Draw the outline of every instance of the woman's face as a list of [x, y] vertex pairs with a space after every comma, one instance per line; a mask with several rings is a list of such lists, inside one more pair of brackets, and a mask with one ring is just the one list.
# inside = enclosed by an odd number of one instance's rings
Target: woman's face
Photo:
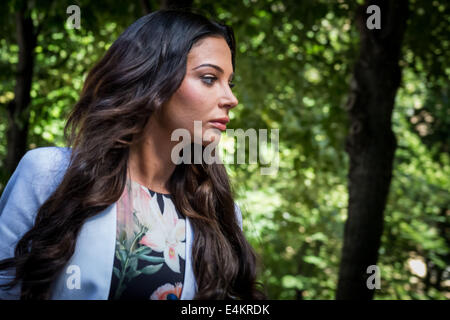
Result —
[[[218, 141], [229, 117], [229, 110], [237, 105], [238, 101], [231, 90], [230, 85], [233, 75], [231, 52], [225, 40], [221, 37], [206, 37], [195, 43], [188, 54], [186, 74], [179, 88], [163, 106], [158, 123], [171, 133], [176, 129], [183, 128], [189, 131], [192, 142], [199, 141], [206, 145], [213, 141]], [[201, 121], [201, 133], [199, 127], [194, 132], [194, 121]]]

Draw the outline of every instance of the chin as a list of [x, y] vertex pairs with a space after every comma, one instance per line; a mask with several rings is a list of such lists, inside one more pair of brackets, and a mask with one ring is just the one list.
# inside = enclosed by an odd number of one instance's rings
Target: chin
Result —
[[203, 146], [206, 146], [212, 143], [216, 143], [216, 144], [220, 142], [221, 136], [222, 135], [217, 135], [213, 134], [215, 135], [211, 135], [205, 136], [203, 138]]

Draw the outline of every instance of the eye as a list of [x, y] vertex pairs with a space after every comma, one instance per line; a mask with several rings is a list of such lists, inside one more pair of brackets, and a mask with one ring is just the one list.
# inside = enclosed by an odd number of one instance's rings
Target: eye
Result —
[[[218, 80], [218, 78], [214, 76], [205, 76], [201, 78], [206, 85], [211, 86], [213, 85], [216, 80]], [[236, 85], [234, 83], [230, 82], [229, 83], [230, 88], [232, 88]]]
[[209, 86], [212, 86], [217, 79], [217, 77], [213, 76], [214, 77], [208, 76], [210, 77], [202, 77], [203, 82]]

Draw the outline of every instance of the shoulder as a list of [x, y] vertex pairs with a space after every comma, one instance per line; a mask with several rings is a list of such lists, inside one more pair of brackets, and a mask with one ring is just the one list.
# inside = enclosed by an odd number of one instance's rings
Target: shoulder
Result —
[[10, 178], [3, 191], [0, 197], [0, 259], [13, 256], [15, 246], [24, 233], [33, 226], [36, 214], [39, 208], [57, 186], [65, 171], [70, 158], [70, 148], [48, 147], [43, 147], [30, 150], [22, 157], [17, 167]]
[[18, 174], [24, 179], [34, 183], [39, 182], [43, 183], [52, 181], [47, 179], [58, 176], [67, 169], [70, 158], [71, 150], [70, 148], [56, 147], [40, 147], [28, 151], [21, 159], [17, 168]]
[[57, 147], [43, 147], [30, 150], [22, 157], [17, 167], [10, 178], [3, 191], [0, 197], [0, 243], [5, 234], [9, 235], [20, 234], [25, 230], [31, 227], [37, 210], [54, 190], [60, 182], [64, 174], [70, 159], [70, 149]]
[[25, 162], [27, 165], [32, 166], [36, 169], [40, 169], [42, 170], [55, 168], [55, 165], [63, 164], [69, 160], [71, 152], [71, 148], [61, 147], [40, 147], [38, 148], [32, 149], [26, 152], [21, 161]]

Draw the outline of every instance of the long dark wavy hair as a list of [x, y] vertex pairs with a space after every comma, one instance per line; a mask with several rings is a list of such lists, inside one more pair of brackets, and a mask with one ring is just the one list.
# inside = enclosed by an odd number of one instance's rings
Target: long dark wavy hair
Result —
[[[177, 10], [159, 10], [140, 18], [125, 30], [111, 46], [102, 59], [89, 71], [80, 97], [70, 114], [64, 130], [64, 135], [68, 146], [72, 148], [69, 165], [61, 183], [38, 210], [34, 226], [21, 238], [15, 249], [14, 257], [0, 261], [0, 269], [16, 268], [15, 278], [6, 285], [10, 288], [21, 282], [21, 299], [51, 299], [51, 285], [73, 254], [78, 233], [86, 220], [104, 210], [119, 199], [126, 185], [129, 150], [133, 137], [141, 134], [150, 116], [164, 104], [180, 86], [186, 73], [187, 55], [197, 41], [208, 36], [219, 36], [225, 39], [231, 49], [233, 70], [235, 66], [235, 42], [233, 30], [224, 24], [210, 20], [197, 13]], [[194, 299], [257, 299], [265, 297], [256, 279], [257, 257], [246, 239], [237, 222], [233, 196], [228, 176], [223, 164], [182, 164], [177, 165], [169, 181], [169, 190], [173, 197], [177, 209], [191, 221], [194, 231], [192, 254], [193, 267], [198, 289]]]

